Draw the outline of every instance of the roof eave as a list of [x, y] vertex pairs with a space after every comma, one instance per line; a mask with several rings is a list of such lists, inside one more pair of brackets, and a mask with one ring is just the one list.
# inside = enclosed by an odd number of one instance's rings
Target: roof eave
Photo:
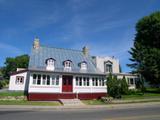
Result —
[[44, 70], [40, 69], [42, 70], [38, 69], [30, 69], [32, 68], [28, 69], [29, 71], [34, 72], [43, 72], [52, 73], [56, 73], [69, 74], [79, 74], [83, 75], [81, 74], [86, 75], [101, 75], [106, 76], [106, 74], [104, 73], [95, 73], [85, 72], [81, 72], [67, 71], [54, 71]]

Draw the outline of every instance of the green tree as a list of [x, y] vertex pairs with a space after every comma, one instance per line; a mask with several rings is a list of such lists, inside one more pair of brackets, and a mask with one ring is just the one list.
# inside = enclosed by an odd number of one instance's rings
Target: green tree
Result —
[[17, 56], [14, 58], [10, 57], [6, 58], [5, 65], [2, 69], [2, 73], [5, 78], [8, 79], [9, 79], [9, 74], [12, 72], [16, 71], [17, 68], [27, 68], [28, 66], [29, 60], [29, 56], [27, 55], [20, 55], [22, 56]]
[[159, 65], [160, 57], [160, 12], [156, 12], [152, 14], [141, 19], [140, 19], [136, 25], [136, 34], [134, 42], [134, 45], [129, 52], [131, 54], [132, 58], [129, 59], [133, 62], [132, 63], [127, 65], [134, 69], [134, 72], [141, 74], [144, 79], [148, 81], [152, 84], [155, 85], [160, 84], [160, 63]]
[[124, 75], [123, 78], [119, 81], [121, 81], [121, 94], [128, 94], [128, 86], [129, 88], [127, 81], [126, 83], [126, 79]]
[[120, 82], [117, 78], [116, 76], [112, 76], [110, 73], [107, 79], [107, 89], [109, 96], [113, 97], [114, 98], [120, 98], [121, 97], [121, 93]]

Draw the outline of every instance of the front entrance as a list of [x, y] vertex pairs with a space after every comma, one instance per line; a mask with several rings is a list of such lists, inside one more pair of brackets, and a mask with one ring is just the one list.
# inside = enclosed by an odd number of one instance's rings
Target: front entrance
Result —
[[73, 86], [73, 76], [63, 75], [62, 78], [62, 92], [72, 92], [73, 88], [72, 84]]

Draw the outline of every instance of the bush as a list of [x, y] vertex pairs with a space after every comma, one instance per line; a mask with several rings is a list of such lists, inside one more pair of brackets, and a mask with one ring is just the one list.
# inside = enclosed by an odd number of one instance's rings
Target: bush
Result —
[[1, 80], [0, 83], [0, 89], [2, 89], [4, 87], [9, 84], [9, 80]]
[[126, 81], [126, 79], [124, 75], [123, 78], [120, 80], [121, 84], [121, 93], [124, 95], [128, 94], [128, 87], [129, 87]]
[[114, 98], [121, 98], [121, 87], [120, 82], [115, 75], [113, 78], [111, 74], [110, 74], [107, 81], [107, 88], [109, 95], [110, 96]]

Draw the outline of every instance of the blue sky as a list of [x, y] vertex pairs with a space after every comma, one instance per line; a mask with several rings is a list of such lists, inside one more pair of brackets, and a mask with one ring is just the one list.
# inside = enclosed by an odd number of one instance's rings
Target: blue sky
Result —
[[41, 44], [55, 47], [76, 49], [80, 50], [85, 44], [89, 47], [91, 55], [106, 56], [114, 56], [119, 59], [122, 67], [123, 72], [127, 72], [131, 70], [125, 65], [130, 62], [129, 60], [130, 56], [127, 51], [133, 46], [133, 42], [135, 34], [135, 25], [138, 20], [144, 16], [151, 14], [152, 12], [160, 10], [160, 0], [95, 0], [0, 0], [0, 66], [3, 66], [6, 57], [12, 57], [23, 54], [29, 54], [35, 37], [38, 36]]

